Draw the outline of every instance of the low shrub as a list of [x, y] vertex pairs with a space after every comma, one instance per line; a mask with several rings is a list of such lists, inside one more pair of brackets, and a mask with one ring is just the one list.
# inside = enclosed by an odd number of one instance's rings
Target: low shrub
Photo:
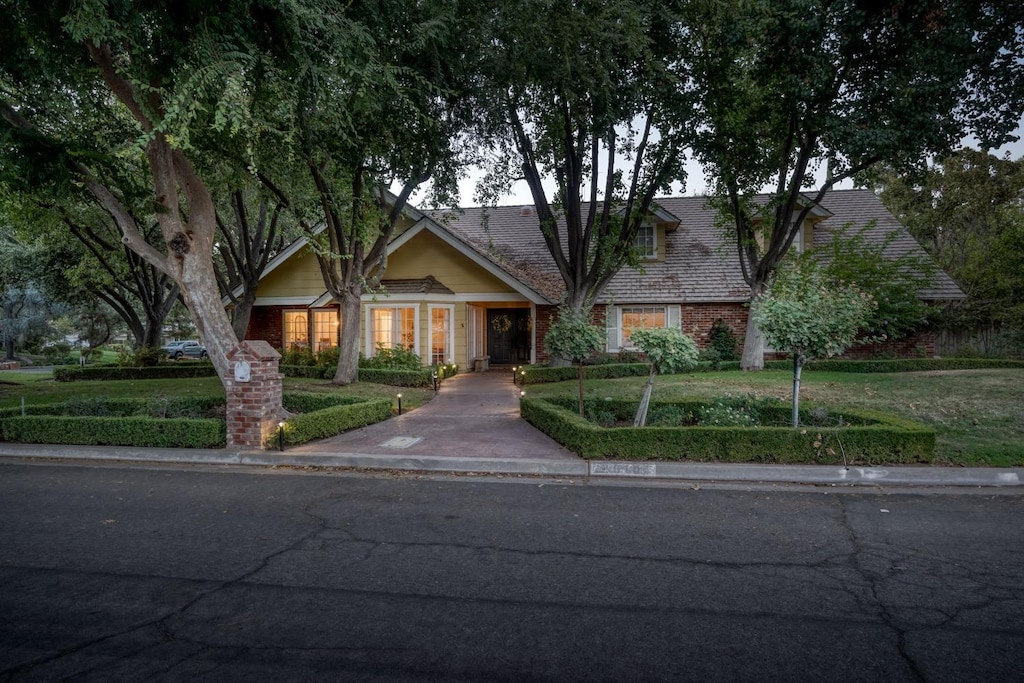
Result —
[[79, 445], [134, 446], [157, 447], [220, 448], [226, 444], [225, 424], [223, 420], [182, 418], [166, 419], [156, 419], [140, 416], [118, 417], [73, 417], [37, 415], [0, 418], [0, 439], [13, 442]]
[[163, 379], [180, 379], [215, 376], [217, 371], [209, 361], [197, 361], [188, 363], [165, 364], [149, 367], [122, 367], [115, 365], [110, 365], [79, 367], [55, 367], [53, 371], [54, 380], [63, 382], [82, 381], [107, 381]]
[[[224, 399], [212, 397], [170, 397], [158, 395], [150, 398], [113, 398], [97, 397], [72, 399], [66, 402], [38, 405], [27, 405], [24, 409], [26, 415], [73, 417], [113, 417], [146, 416], [156, 418], [199, 418], [210, 417], [224, 406]], [[20, 407], [0, 409], [0, 418], [7, 417], [20, 416], [23, 411]]]
[[434, 372], [432, 368], [420, 366], [419, 368], [406, 370], [398, 369], [370, 368], [360, 367], [358, 377], [360, 382], [367, 382], [392, 386], [413, 387], [433, 387], [433, 378]]
[[[576, 414], [572, 399], [523, 398], [520, 403], [522, 416], [535, 426], [574, 452], [587, 459], [689, 460], [698, 461], [840, 464], [844, 453], [849, 462], [869, 465], [930, 462], [935, 448], [935, 431], [918, 423], [870, 411], [842, 409], [842, 426], [793, 428], [788, 427], [654, 426], [601, 428]], [[628, 419], [635, 411], [636, 403], [624, 401], [605, 401], [600, 405], [619, 420]], [[696, 414], [707, 402], [695, 399], [655, 405], [674, 405], [684, 414]], [[759, 407], [762, 419], [772, 421], [785, 418], [788, 407], [781, 403], [774, 407]]]
[[291, 412], [306, 413], [341, 405], [349, 405], [362, 402], [366, 400], [359, 397], [325, 393], [303, 392], [284, 392], [282, 396], [282, 404], [285, 409]]
[[[285, 420], [282, 432], [284, 446], [297, 445], [315, 439], [331, 437], [350, 429], [382, 421], [392, 415], [392, 402], [386, 399], [362, 400], [341, 405], [335, 405], [310, 412], [292, 416]], [[266, 445], [269, 449], [278, 446], [276, 434]]]
[[122, 346], [117, 352], [117, 358], [116, 363], [118, 367], [152, 367], [158, 365], [161, 361], [166, 360], [167, 355], [165, 351], [160, 348], [143, 346], [138, 349]]
[[[584, 379], [610, 379], [637, 376], [647, 376], [650, 371], [650, 365], [645, 363], [618, 363], [614, 364], [608, 364], [584, 366]], [[535, 384], [573, 380], [577, 378], [578, 368], [574, 366], [570, 367], [551, 367], [527, 366], [523, 368], [526, 374], [521, 376], [522, 381], [527, 384]]]
[[361, 355], [359, 361], [359, 368], [403, 370], [415, 370], [423, 366], [421, 358], [411, 350], [403, 347], [390, 347], [378, 343], [375, 355], [368, 358]]

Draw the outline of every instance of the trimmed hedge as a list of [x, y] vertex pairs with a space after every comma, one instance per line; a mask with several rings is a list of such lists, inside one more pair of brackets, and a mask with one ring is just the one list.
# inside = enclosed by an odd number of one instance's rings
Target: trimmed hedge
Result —
[[[172, 418], [201, 418], [210, 413], [214, 408], [224, 405], [224, 399], [217, 397], [165, 397], [143, 398], [107, 398], [97, 397], [57, 403], [25, 406], [25, 415], [76, 417], [118, 417], [137, 416], [163, 419]], [[21, 416], [23, 410], [19, 407], [0, 409], [0, 418]]]
[[224, 420], [183, 418], [167, 419], [157, 419], [139, 416], [121, 417], [75, 417], [36, 415], [0, 418], [0, 438], [6, 441], [71, 445], [91, 445], [208, 448], [223, 448], [226, 442], [225, 425]]
[[285, 409], [291, 412], [307, 413], [342, 405], [348, 405], [364, 402], [368, 400], [360, 397], [324, 393], [304, 392], [284, 392], [282, 396], [282, 404]]
[[[647, 376], [650, 371], [650, 365], [646, 363], [613, 363], [609, 364], [593, 365], [584, 366], [584, 379], [609, 379], [638, 376]], [[560, 367], [547, 367], [525, 366], [526, 373], [521, 381], [527, 384], [534, 384], [575, 380], [578, 376], [578, 366]]]
[[392, 386], [413, 387], [432, 387], [434, 370], [430, 366], [414, 370], [379, 369], [371, 368], [359, 368], [358, 375], [358, 381]]
[[[385, 420], [392, 416], [392, 401], [385, 399], [363, 400], [342, 405], [337, 405], [290, 417], [283, 423], [284, 445], [293, 446], [315, 439], [334, 436], [352, 428], [364, 426]], [[276, 434], [266, 443], [267, 448], [277, 447], [277, 438]]]
[[[980, 369], [1024, 368], [1024, 361], [999, 359], [943, 358], [909, 358], [905, 359], [873, 360], [822, 359], [808, 361], [804, 367], [804, 371], [863, 373], [885, 373]], [[647, 363], [584, 365], [584, 379], [609, 379], [634, 376], [644, 376], [650, 371]], [[574, 380], [578, 377], [576, 366], [555, 368], [526, 366], [525, 384], [533, 384]], [[716, 363], [701, 360], [693, 369], [684, 374], [740, 370], [740, 361], [725, 361]], [[764, 362], [764, 368], [775, 370], [792, 370], [792, 360], [773, 360]]]
[[[358, 381], [392, 386], [413, 387], [431, 387], [433, 383], [433, 368], [426, 366], [413, 370], [371, 368], [358, 368]], [[288, 377], [296, 377], [320, 379], [330, 379], [334, 377], [335, 367], [282, 365], [279, 368], [281, 373]]]
[[[935, 430], [915, 422], [870, 411], [843, 409], [842, 414], [848, 425], [840, 428], [828, 427], [684, 427], [602, 428], [582, 418], [568, 406], [573, 402], [524, 397], [520, 403], [522, 416], [533, 425], [585, 459], [674, 460], [738, 462], [840, 464], [844, 451], [849, 462], [871, 465], [930, 462], [933, 458], [936, 435]], [[606, 402], [610, 411], [629, 415], [628, 402]], [[656, 405], [675, 405], [686, 411], [707, 403], [694, 401], [681, 401]], [[826, 454], [826, 448], [831, 448], [836, 455]]]
[[53, 372], [54, 380], [63, 382], [86, 381], [171, 379], [192, 378], [216, 376], [216, 371], [213, 365], [207, 362], [168, 364], [146, 367], [97, 366], [77, 367], [64, 367], [54, 368]]

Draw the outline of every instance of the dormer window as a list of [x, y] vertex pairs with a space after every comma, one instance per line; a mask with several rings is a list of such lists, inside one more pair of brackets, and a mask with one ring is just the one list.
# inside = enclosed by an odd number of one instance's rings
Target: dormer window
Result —
[[644, 259], [653, 259], [657, 257], [657, 249], [656, 228], [652, 225], [643, 225], [638, 230], [634, 243], [634, 247], [639, 258]]

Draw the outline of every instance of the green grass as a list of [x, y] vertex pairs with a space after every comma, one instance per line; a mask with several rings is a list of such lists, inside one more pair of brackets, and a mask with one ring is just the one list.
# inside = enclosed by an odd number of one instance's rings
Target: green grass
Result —
[[[935, 463], [952, 465], [1024, 466], [1024, 369], [1000, 369], [871, 374], [804, 371], [802, 379], [801, 399], [825, 405], [869, 408], [913, 419], [934, 427], [938, 433]], [[788, 371], [767, 370], [759, 373], [728, 372], [661, 376], [656, 381], [652, 400], [751, 394], [791, 401], [792, 373]], [[624, 378], [612, 380], [587, 380], [585, 384], [586, 397], [640, 400], [645, 378]], [[575, 381], [552, 384], [527, 386], [527, 394], [539, 397], [575, 397]]]
[[[224, 397], [224, 390], [218, 378], [212, 377], [183, 380], [149, 380], [57, 382], [47, 373], [33, 373], [13, 371], [5, 371], [0, 374], [0, 408], [19, 406], [23, 397], [27, 404], [43, 404], [78, 399], [115, 397], [124, 398], [131, 397], [148, 398], [156, 395], [175, 396]], [[284, 391], [306, 391], [335, 393], [373, 399], [385, 398], [394, 401], [397, 393], [403, 394], [403, 410], [411, 410], [429, 401], [434, 395], [432, 390], [407, 388], [365, 383], [341, 387], [324, 380], [297, 378], [284, 378]]]

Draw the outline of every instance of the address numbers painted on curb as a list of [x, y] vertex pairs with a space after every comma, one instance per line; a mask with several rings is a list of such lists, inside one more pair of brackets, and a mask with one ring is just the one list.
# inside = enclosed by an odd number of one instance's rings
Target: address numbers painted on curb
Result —
[[633, 463], [611, 462], [590, 462], [590, 475], [597, 475], [628, 476], [649, 477], [656, 476], [656, 463]]

